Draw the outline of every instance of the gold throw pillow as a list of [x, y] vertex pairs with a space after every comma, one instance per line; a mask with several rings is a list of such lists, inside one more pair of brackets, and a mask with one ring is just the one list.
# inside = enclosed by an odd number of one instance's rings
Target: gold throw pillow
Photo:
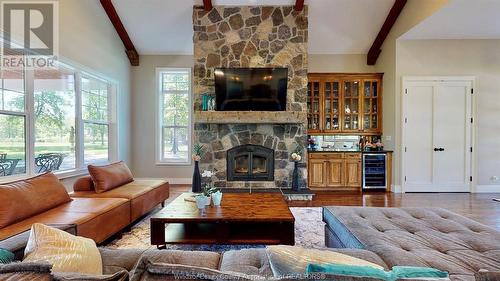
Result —
[[72, 272], [85, 274], [102, 275], [102, 259], [99, 251], [94, 241], [87, 238], [75, 236], [61, 230], [50, 227], [42, 224], [37, 223], [32, 225], [28, 242], [25, 251], [23, 262], [28, 261], [47, 261], [53, 265], [52, 272]]

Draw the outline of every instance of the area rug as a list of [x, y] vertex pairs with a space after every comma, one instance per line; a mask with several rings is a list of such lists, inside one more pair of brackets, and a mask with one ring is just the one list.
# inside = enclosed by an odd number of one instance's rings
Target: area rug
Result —
[[[297, 207], [290, 208], [295, 218], [295, 241], [296, 245], [308, 248], [320, 248], [324, 247], [324, 224], [322, 218], [321, 208]], [[149, 220], [154, 212], [134, 225], [129, 232], [123, 233], [122, 237], [111, 241], [106, 247], [118, 249], [127, 249], [136, 248], [145, 249], [156, 248], [150, 244], [150, 235]], [[254, 247], [265, 247], [265, 245], [167, 245], [167, 249], [178, 250], [193, 250], [216, 251], [223, 251]]]

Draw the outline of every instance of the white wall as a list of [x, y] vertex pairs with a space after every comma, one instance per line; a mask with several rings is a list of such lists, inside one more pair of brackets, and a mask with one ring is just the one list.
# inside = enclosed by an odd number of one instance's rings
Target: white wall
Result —
[[447, 4], [449, 0], [408, 0], [408, 1], [383, 44], [381, 49], [382, 51], [378, 59], [375, 67], [377, 72], [384, 72], [384, 77], [383, 120], [384, 136], [390, 136], [391, 140], [383, 140], [386, 148], [395, 150], [393, 161], [393, 184], [397, 186], [401, 184], [400, 168], [399, 170], [400, 160], [399, 153], [400, 141], [399, 136], [401, 132], [397, 117], [400, 114], [399, 109], [400, 100], [399, 96], [400, 82], [397, 78], [396, 59], [396, 44], [399, 37]]
[[193, 56], [189, 55], [149, 55], [140, 57], [140, 65], [136, 67], [132, 67], [132, 129], [132, 171], [135, 177], [146, 177], [165, 178], [169, 179], [170, 183], [190, 183], [192, 176], [193, 166], [168, 166], [155, 164], [155, 110], [158, 105], [156, 97], [156, 68], [167, 67], [179, 68], [186, 67], [193, 68]]
[[477, 131], [477, 184], [481, 186], [492, 185], [497, 185], [497, 192], [500, 192], [500, 182], [491, 181], [492, 176], [500, 176], [500, 121], [500, 74], [500, 40], [411, 40], [407, 41], [399, 41], [397, 47], [397, 80], [401, 80], [403, 76], [419, 75], [452, 76], [476, 76], [476, 86], [474, 91], [477, 105], [477, 117], [476, 121]]
[[118, 143], [118, 158], [130, 164], [130, 64], [124, 50], [124, 46], [108, 18], [99, 1], [79, 0], [63, 0], [59, 2], [59, 44], [60, 56], [70, 62], [78, 64], [91, 70], [99, 73], [118, 82], [119, 86], [117, 95]]
[[309, 54], [308, 58], [309, 60], [308, 71], [311, 73], [319, 72], [322, 73], [334, 72], [341, 73], [375, 73], [376, 71], [375, 66], [371, 66], [367, 65], [367, 54], [334, 54], [330, 55], [320, 54]]

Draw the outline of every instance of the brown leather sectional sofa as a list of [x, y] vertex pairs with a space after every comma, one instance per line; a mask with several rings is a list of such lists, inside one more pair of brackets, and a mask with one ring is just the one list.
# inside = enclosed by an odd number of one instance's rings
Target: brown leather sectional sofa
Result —
[[[56, 224], [76, 224], [76, 234], [93, 239], [97, 243], [101, 243], [113, 235], [117, 233], [167, 199], [169, 195], [169, 183], [161, 180], [135, 180], [131, 182], [98, 194], [94, 190], [78, 191], [68, 194], [65, 188], [53, 173], [47, 173], [33, 178], [0, 185], [0, 241], [30, 229], [33, 223]], [[74, 190], [81, 190], [78, 185], [88, 181], [90, 177], [85, 177], [76, 182]]]

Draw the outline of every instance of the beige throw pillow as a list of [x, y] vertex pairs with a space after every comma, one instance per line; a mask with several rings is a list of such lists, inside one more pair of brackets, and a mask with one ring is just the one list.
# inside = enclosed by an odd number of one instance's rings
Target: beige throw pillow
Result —
[[279, 245], [277, 246], [268, 246], [266, 250], [270, 263], [271, 268], [275, 277], [299, 275], [305, 273], [308, 264], [340, 264], [360, 266], [370, 266], [375, 268], [385, 270], [382, 266], [357, 258], [340, 253], [327, 250], [306, 249], [296, 246], [291, 246]]
[[57, 229], [41, 224], [36, 223], [32, 226], [29, 239], [25, 251], [23, 262], [38, 261], [47, 261], [53, 265], [52, 272], [72, 272], [85, 274], [102, 275], [102, 260], [98, 249], [94, 241], [87, 238], [75, 236], [61, 230]]

